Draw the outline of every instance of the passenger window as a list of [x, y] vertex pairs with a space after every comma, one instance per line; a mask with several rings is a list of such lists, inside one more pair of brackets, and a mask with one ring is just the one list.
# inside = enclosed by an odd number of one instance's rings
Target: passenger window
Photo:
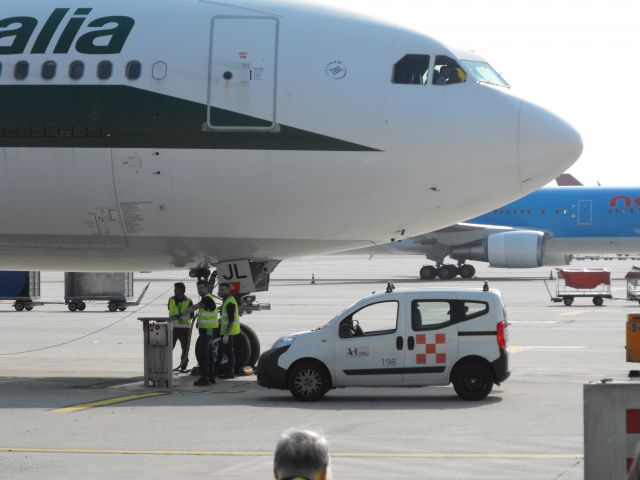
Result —
[[462, 83], [466, 82], [467, 75], [460, 66], [457, 61], [447, 56], [436, 56], [433, 77], [433, 85], [448, 85]]
[[98, 78], [102, 80], [106, 80], [110, 78], [112, 74], [113, 66], [113, 64], [109, 61], [103, 61], [98, 64], [97, 73]]
[[390, 301], [369, 305], [349, 316], [340, 322], [339, 333], [340, 338], [345, 338], [382, 335], [394, 333], [397, 329], [397, 323], [399, 304], [395, 301]]
[[137, 80], [141, 75], [141, 63], [138, 61], [132, 61], [127, 64], [126, 69], [126, 75], [127, 79], [132, 80]]
[[42, 78], [46, 80], [50, 80], [54, 78], [56, 73], [57, 67], [56, 63], [53, 61], [46, 61], [42, 66], [42, 70], [41, 72]]
[[481, 302], [476, 302], [466, 301], [463, 308], [464, 310], [464, 319], [467, 320], [479, 317], [488, 313], [489, 307], [487, 303]]
[[29, 73], [29, 66], [28, 62], [24, 61], [20, 61], [16, 63], [15, 68], [14, 75], [16, 80], [22, 80], [26, 79]]
[[69, 69], [69, 77], [73, 80], [78, 80], [82, 78], [84, 74], [84, 63], [81, 61], [74, 61], [70, 64]]
[[452, 317], [453, 302], [439, 300], [435, 301], [418, 300], [412, 302], [412, 309], [411, 314], [413, 331], [417, 331], [426, 330], [439, 327], [451, 321]]
[[397, 84], [402, 84], [425, 85], [428, 80], [428, 76], [430, 57], [427, 55], [410, 54], [406, 55], [394, 65], [392, 83]]

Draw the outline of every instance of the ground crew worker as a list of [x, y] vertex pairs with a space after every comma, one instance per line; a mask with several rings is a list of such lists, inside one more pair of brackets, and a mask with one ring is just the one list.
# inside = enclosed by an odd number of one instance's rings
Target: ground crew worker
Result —
[[284, 432], [276, 447], [274, 458], [274, 476], [276, 480], [326, 480], [329, 476], [329, 446], [325, 437], [314, 432], [294, 429]]
[[[223, 301], [220, 316], [220, 334], [222, 338], [219, 344], [217, 355], [216, 372], [220, 378], [234, 378], [235, 374], [235, 359], [233, 345], [234, 337], [240, 334], [240, 329], [239, 310], [237, 301], [230, 293], [230, 285], [227, 283], [220, 283], [218, 291], [218, 295]], [[223, 371], [222, 362], [223, 353], [228, 359]]]
[[215, 364], [212, 346], [213, 340], [219, 336], [219, 324], [217, 307], [213, 296], [210, 292], [208, 283], [201, 279], [197, 284], [198, 293], [201, 297], [201, 301], [188, 309], [189, 313], [198, 310], [197, 326], [199, 330], [199, 335], [196, 345], [196, 356], [199, 362], [200, 374], [200, 378], [193, 384], [199, 386], [208, 385], [215, 382], [214, 369]]
[[189, 361], [188, 357], [190, 345], [192, 321], [194, 317], [194, 312], [186, 313], [193, 304], [192, 300], [185, 296], [186, 288], [184, 283], [179, 282], [174, 284], [174, 296], [169, 299], [168, 303], [169, 317], [179, 317], [174, 320], [173, 331], [173, 346], [174, 350], [178, 340], [180, 341], [181, 349], [181, 358], [178, 370], [185, 372]]

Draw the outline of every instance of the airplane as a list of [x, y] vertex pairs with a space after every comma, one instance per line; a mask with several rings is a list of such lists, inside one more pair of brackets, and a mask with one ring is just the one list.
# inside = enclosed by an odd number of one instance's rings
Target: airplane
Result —
[[[463, 278], [474, 278], [475, 268], [466, 262], [470, 260], [488, 262], [491, 267], [502, 268], [530, 268], [569, 265], [574, 254], [600, 254], [640, 252], [640, 187], [602, 187], [564, 186], [543, 188], [521, 199], [464, 222], [430, 233], [376, 247], [350, 252], [351, 254], [362, 253], [371, 255], [384, 253], [407, 254], [423, 254], [437, 265], [424, 265], [420, 271], [420, 278], [427, 280], [435, 279], [450, 280], [459, 275]], [[444, 264], [447, 257], [455, 260], [457, 264]], [[564, 185], [580, 183], [575, 180], [565, 180]]]
[[430, 36], [362, 16], [301, 2], [242, 0], [104, 0], [32, 1], [3, 0], [0, 27], [0, 268], [8, 270], [59, 270], [96, 272], [188, 269], [192, 276], [208, 277], [210, 267], [224, 270], [226, 280], [249, 278], [243, 292], [253, 292], [281, 259], [334, 252], [377, 244], [444, 227], [453, 220], [467, 218], [540, 188], [572, 165], [582, 153], [582, 138], [567, 122], [543, 108], [517, 97], [491, 65], [475, 53], [455, 51]]

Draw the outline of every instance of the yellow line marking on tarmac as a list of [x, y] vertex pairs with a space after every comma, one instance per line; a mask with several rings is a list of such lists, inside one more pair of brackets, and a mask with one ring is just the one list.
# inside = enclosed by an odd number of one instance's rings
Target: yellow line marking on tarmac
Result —
[[[534, 460], [580, 460], [584, 458], [583, 454], [517, 453], [404, 453], [344, 452], [342, 453], [332, 453], [331, 456], [337, 458], [398, 458], [449, 459], [489, 459]], [[0, 453], [33, 453], [56, 454], [100, 454], [123, 455], [145, 455], [154, 456], [158, 455], [175, 456], [221, 456], [244, 457], [260, 457], [273, 455], [273, 451], [190, 451], [168, 450], [128, 450], [106, 449], [73, 449], [51, 448], [12, 448], [0, 447]]]
[[111, 398], [103, 400], [65, 407], [54, 410], [57, 413], [65, 413], [81, 411], [93, 408], [123, 403], [145, 398], [150, 398], [165, 395], [167, 393], [159, 392], [154, 392], [152, 393], [138, 394], [120, 397]]

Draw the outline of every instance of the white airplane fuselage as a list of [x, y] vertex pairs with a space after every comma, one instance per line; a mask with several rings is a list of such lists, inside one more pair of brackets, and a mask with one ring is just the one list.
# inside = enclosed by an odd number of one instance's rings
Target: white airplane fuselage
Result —
[[511, 94], [508, 89], [473, 81], [449, 85], [392, 83], [394, 65], [408, 54], [429, 55], [431, 73], [436, 55], [458, 58], [446, 46], [424, 35], [350, 15], [293, 3], [177, 0], [112, 0], [55, 2], [3, 0], [0, 23], [0, 269], [108, 271], [165, 270], [235, 259], [269, 260], [347, 250], [434, 230], [482, 213], [535, 190], [555, 178], [579, 157], [582, 147], [579, 135], [558, 117]]

